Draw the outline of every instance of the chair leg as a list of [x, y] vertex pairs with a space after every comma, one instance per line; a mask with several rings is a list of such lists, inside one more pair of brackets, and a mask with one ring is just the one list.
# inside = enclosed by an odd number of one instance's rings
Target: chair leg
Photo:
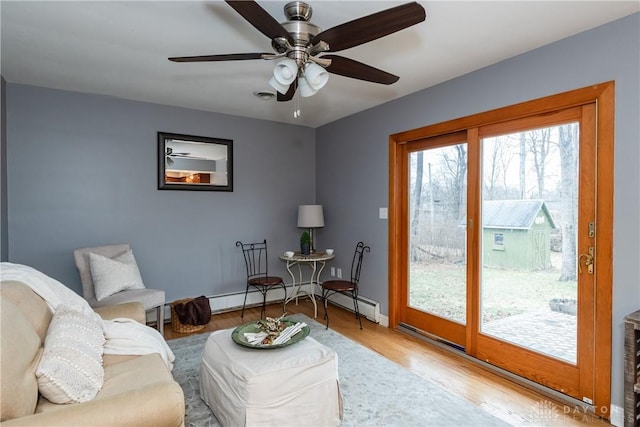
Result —
[[246, 303], [249, 287], [248, 284], [245, 292], [245, 296], [244, 299], [243, 306], [241, 314], [241, 318], [243, 318], [245, 309]]
[[356, 318], [358, 319], [360, 328], [361, 330], [363, 329], [362, 326], [361, 317], [359, 312], [359, 308], [357, 302], [357, 292], [353, 290], [352, 295], [354, 305], [354, 309], [356, 314]]
[[286, 286], [283, 282], [281, 285], [283, 289], [284, 293], [283, 302], [283, 314], [286, 313], [286, 307], [287, 293]]
[[329, 322], [329, 318], [327, 304], [328, 306], [327, 302], [329, 294], [329, 292], [325, 292], [323, 288], [322, 299], [323, 297], [324, 313], [324, 317], [326, 321], [326, 325], [325, 329], [328, 329]]
[[264, 314], [266, 313], [266, 301], [267, 291], [265, 288], [262, 292], [263, 296], [263, 302], [261, 310], [260, 319], [262, 319]]
[[157, 328], [160, 334], [163, 335], [164, 327], [164, 305], [161, 305], [156, 308]]

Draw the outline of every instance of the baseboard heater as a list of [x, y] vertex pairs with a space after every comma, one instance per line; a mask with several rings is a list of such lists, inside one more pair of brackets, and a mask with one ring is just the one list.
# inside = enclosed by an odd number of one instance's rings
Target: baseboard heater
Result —
[[[208, 296], [210, 302], [212, 313], [221, 313], [236, 310], [241, 308], [244, 300], [245, 291], [232, 293]], [[380, 304], [377, 302], [364, 297], [358, 296], [358, 306], [360, 313], [368, 319], [376, 323], [380, 323]], [[330, 302], [337, 305], [349, 311], [354, 312], [352, 297], [340, 294], [335, 294], [329, 298]], [[254, 290], [250, 290], [247, 296], [246, 307], [260, 306], [262, 303], [262, 294]], [[270, 290], [267, 295], [267, 303], [281, 302], [284, 298], [284, 294], [281, 288]], [[165, 309], [165, 321], [170, 318], [170, 302], [167, 302]], [[320, 298], [317, 299], [319, 315], [322, 315], [322, 303]], [[147, 315], [148, 321], [155, 321], [155, 314], [153, 313]], [[291, 285], [287, 285], [287, 294], [290, 296], [293, 290]], [[309, 290], [310, 284], [302, 284], [302, 290]], [[321, 294], [316, 293], [316, 298]], [[296, 303], [293, 301], [288, 304]]]
[[[244, 291], [232, 293], [210, 296], [209, 297], [212, 313], [221, 313], [241, 309], [243, 305], [245, 295]], [[252, 289], [247, 293], [246, 307], [261, 306], [263, 301], [263, 296], [259, 291]], [[281, 302], [284, 297], [284, 293], [281, 287], [272, 289], [268, 292], [266, 300], [267, 304], [277, 302]], [[287, 286], [287, 294], [291, 294], [292, 291], [290, 286]]]
[[[244, 296], [244, 292], [240, 292], [222, 295], [218, 295], [209, 297], [213, 313], [220, 312], [231, 311], [242, 307]], [[360, 296], [357, 299], [360, 313], [368, 319], [376, 323], [380, 323], [380, 306], [379, 302]], [[337, 305], [349, 311], [354, 312], [352, 297], [341, 294], [334, 294], [329, 298], [329, 302]], [[250, 291], [247, 297], [247, 306], [260, 306], [262, 303], [262, 295], [256, 291]], [[280, 302], [284, 296], [281, 289], [274, 289], [267, 294], [267, 303]], [[316, 292], [319, 315], [322, 315], [322, 303], [319, 297], [320, 292]], [[291, 286], [287, 284], [287, 294], [290, 295], [293, 291]], [[302, 290], [309, 290], [310, 284], [302, 284]], [[293, 301], [288, 304], [295, 303]]]
[[[358, 296], [357, 301], [360, 314], [370, 320], [376, 323], [380, 323], [380, 306], [379, 302], [360, 296]], [[328, 298], [329, 302], [339, 306], [349, 311], [354, 312], [353, 300], [351, 296], [335, 293]]]
[[[212, 313], [222, 313], [241, 309], [244, 301], [245, 291], [208, 296]], [[247, 296], [246, 307], [262, 306], [262, 294], [255, 290], [250, 290]], [[284, 296], [282, 288], [277, 288], [268, 292], [266, 300], [268, 304], [273, 302], [282, 301]], [[171, 319], [170, 305], [171, 301], [167, 301], [165, 304], [164, 316], [165, 322]], [[147, 323], [155, 323], [155, 312], [147, 312]], [[287, 294], [291, 294], [291, 288], [287, 284]]]

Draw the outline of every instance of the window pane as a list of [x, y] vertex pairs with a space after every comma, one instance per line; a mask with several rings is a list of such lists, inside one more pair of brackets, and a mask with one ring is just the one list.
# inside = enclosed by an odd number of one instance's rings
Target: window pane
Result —
[[408, 303], [410, 307], [462, 323], [466, 323], [466, 253], [465, 249], [466, 221], [467, 163], [467, 144], [460, 144], [410, 153], [410, 236], [409, 255], [410, 263]]
[[577, 270], [576, 244], [578, 188], [577, 159], [578, 123], [573, 123], [483, 139], [483, 193], [482, 214], [481, 332], [526, 348], [576, 364], [577, 334]]

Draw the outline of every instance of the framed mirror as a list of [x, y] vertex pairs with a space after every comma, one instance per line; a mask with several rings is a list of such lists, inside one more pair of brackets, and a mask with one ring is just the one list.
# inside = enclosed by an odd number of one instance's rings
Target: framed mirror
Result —
[[233, 140], [158, 132], [158, 190], [193, 190], [216, 191], [233, 191]]

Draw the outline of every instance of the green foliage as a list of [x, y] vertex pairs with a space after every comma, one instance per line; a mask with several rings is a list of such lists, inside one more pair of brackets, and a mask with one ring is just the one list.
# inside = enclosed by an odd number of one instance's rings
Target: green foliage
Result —
[[311, 243], [311, 238], [309, 233], [306, 229], [305, 231], [303, 231], [300, 238], [300, 242], [302, 245]]

